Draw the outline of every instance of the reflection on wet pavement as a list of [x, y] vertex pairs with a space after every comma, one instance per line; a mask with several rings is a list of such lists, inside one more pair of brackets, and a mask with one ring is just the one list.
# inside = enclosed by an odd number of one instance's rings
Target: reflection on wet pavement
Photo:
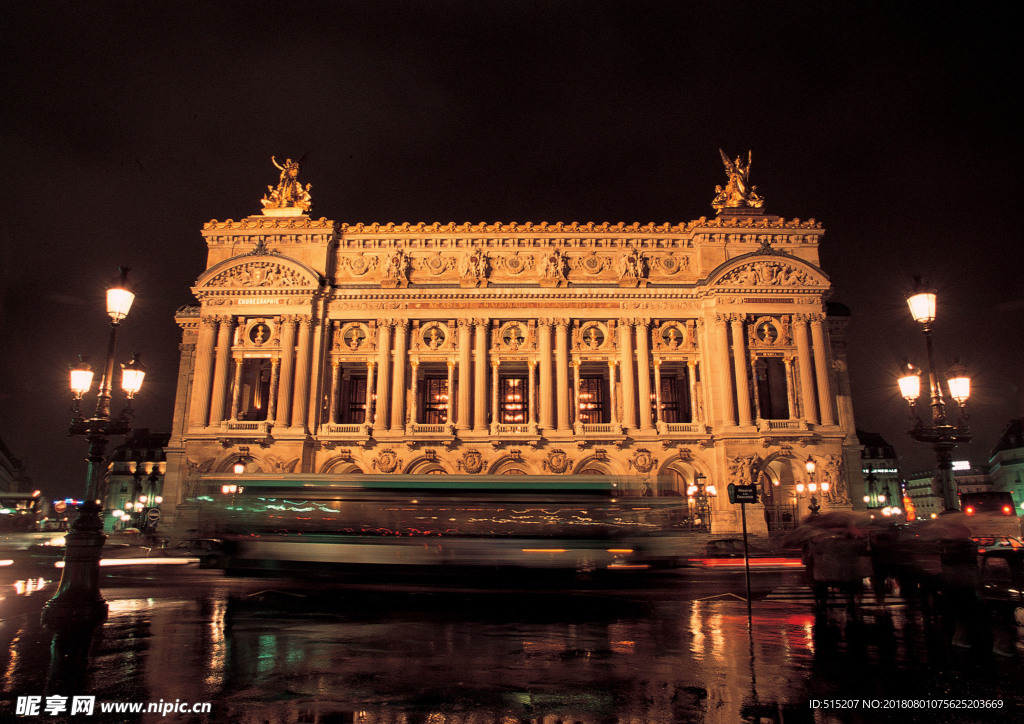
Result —
[[[1016, 660], [951, 648], [941, 629], [920, 612], [900, 606], [854, 617], [837, 608], [818, 618], [809, 606], [757, 603], [750, 632], [745, 603], [734, 600], [697, 601], [577, 592], [435, 591], [391, 589], [273, 590], [273, 584], [209, 578], [168, 589], [105, 589], [111, 615], [95, 636], [81, 688], [101, 701], [212, 701], [213, 715], [151, 715], [117, 721], [281, 723], [386, 722], [544, 722], [830, 722], [889, 721], [882, 713], [813, 711], [809, 699], [964, 697], [1004, 700], [1002, 711], [948, 712], [894, 712], [893, 721], [1010, 721], [1024, 710], [1020, 643]], [[0, 632], [6, 688], [10, 695], [64, 693], [65, 681], [48, 681], [50, 636], [38, 626], [38, 611], [50, 594], [45, 580], [29, 578], [3, 587]]]

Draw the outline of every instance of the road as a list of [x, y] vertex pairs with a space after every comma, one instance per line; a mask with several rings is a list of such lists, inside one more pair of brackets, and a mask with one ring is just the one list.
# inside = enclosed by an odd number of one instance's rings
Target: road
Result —
[[[103, 585], [111, 615], [95, 636], [89, 658], [73, 676], [51, 667], [51, 635], [38, 625], [39, 610], [55, 589], [55, 580], [7, 569], [0, 596], [0, 652], [8, 698], [0, 703], [0, 719], [13, 712], [17, 696], [82, 693], [101, 702], [211, 702], [211, 714], [118, 715], [108, 721], [175, 722], [587, 722], [714, 722], [1009, 721], [1024, 715], [1024, 647], [1017, 641], [1017, 658], [998, 657], [982, 647], [964, 650], [950, 646], [948, 629], [898, 599], [884, 606], [866, 604], [852, 616], [839, 604], [816, 616], [798, 571], [755, 572], [749, 629], [742, 570], [679, 570], [634, 577], [617, 584], [598, 579], [571, 583], [503, 578], [481, 586], [469, 581], [380, 581], [350, 578], [333, 584], [233, 577], [193, 567], [138, 566], [104, 574]], [[963, 699], [1002, 708], [903, 710], [813, 709], [810, 700], [859, 702]], [[23, 721], [60, 721], [44, 714]], [[99, 713], [75, 721], [105, 721]]]

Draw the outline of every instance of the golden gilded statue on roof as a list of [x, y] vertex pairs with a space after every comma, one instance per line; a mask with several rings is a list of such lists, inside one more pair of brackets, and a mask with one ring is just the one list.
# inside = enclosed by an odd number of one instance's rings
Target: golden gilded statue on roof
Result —
[[311, 207], [311, 200], [310, 191], [312, 184], [301, 185], [297, 179], [301, 167], [301, 163], [305, 160], [305, 156], [297, 162], [287, 158], [283, 166], [277, 163], [276, 158], [272, 156], [272, 163], [281, 171], [277, 188], [268, 185], [268, 193], [260, 200], [265, 212], [270, 209], [294, 209], [300, 212], [308, 212]]
[[716, 196], [712, 203], [713, 208], [720, 211], [724, 208], [761, 208], [764, 202], [756, 192], [756, 186], [749, 186], [749, 174], [752, 156], [752, 152], [748, 149], [748, 159], [745, 166], [739, 155], [733, 162], [720, 148], [720, 152], [729, 181], [725, 188], [716, 185]]

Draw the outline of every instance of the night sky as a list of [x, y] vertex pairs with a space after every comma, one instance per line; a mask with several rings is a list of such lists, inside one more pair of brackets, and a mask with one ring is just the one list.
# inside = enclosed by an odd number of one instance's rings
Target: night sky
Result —
[[8, 2], [1, 17], [2, 141], [0, 436], [47, 496], [82, 494], [86, 442], [68, 435], [67, 365], [83, 352], [100, 366], [108, 334], [102, 292], [121, 264], [130, 266], [140, 294], [118, 337], [121, 362], [138, 350], [150, 372], [138, 402], [137, 426], [169, 431], [180, 340], [173, 312], [193, 300], [188, 289], [206, 265], [202, 223], [260, 213], [259, 198], [279, 176], [269, 159], [308, 155], [301, 179], [313, 183], [313, 216], [348, 222], [549, 221], [680, 222], [711, 215], [715, 185], [726, 182], [718, 148], [734, 156], [753, 149], [752, 175], [769, 213], [823, 221], [822, 265], [835, 284], [834, 300], [851, 307], [850, 355], [857, 426], [882, 434], [896, 446], [908, 471], [932, 466], [931, 451], [903, 434], [909, 423], [893, 379], [901, 357], [924, 363], [924, 343], [903, 302], [913, 274], [922, 274], [940, 293], [935, 338], [939, 367], [961, 355], [976, 379], [970, 410], [976, 442], [955, 456], [983, 463], [1008, 419], [1024, 415], [1024, 268], [1020, 249], [1021, 91], [1014, 50], [1019, 41], [1008, 3], [562, 2], [558, 0], [359, 2]]

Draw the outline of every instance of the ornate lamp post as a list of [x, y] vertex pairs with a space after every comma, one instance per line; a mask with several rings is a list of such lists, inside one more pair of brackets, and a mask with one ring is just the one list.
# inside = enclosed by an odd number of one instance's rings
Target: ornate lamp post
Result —
[[714, 484], [705, 484], [706, 477], [702, 474], [696, 473], [693, 483], [687, 489], [688, 502], [694, 505], [697, 521], [694, 528], [707, 532], [711, 530], [711, 507], [710, 500], [717, 496], [717, 490]]
[[83, 397], [91, 388], [93, 373], [84, 360], [71, 370], [71, 388], [74, 394], [73, 416], [69, 429], [70, 435], [85, 435], [89, 442], [89, 447], [85, 495], [78, 516], [66, 538], [65, 563], [57, 593], [44, 607], [41, 618], [44, 625], [56, 629], [91, 626], [101, 622], [106, 618], [108, 607], [99, 590], [99, 559], [106, 536], [102, 533], [101, 508], [99, 493], [105, 458], [105, 451], [109, 436], [126, 434], [130, 431], [131, 401], [140, 388], [146, 371], [135, 355], [131, 362], [122, 365], [122, 387], [126, 396], [126, 408], [114, 418], [110, 412], [117, 330], [120, 323], [127, 315], [135, 296], [128, 285], [127, 268], [121, 268], [120, 277], [107, 291], [107, 310], [111, 326], [103, 374], [99, 384], [95, 411], [89, 419], [82, 416], [79, 405]]
[[959, 501], [952, 469], [952, 452], [957, 444], [969, 442], [971, 438], [964, 406], [970, 394], [970, 379], [961, 365], [956, 361], [948, 373], [947, 384], [949, 395], [958, 405], [958, 419], [956, 425], [950, 424], [946, 415], [946, 405], [940, 380], [935, 368], [932, 341], [932, 324], [936, 317], [936, 294], [926, 288], [919, 277], [915, 277], [915, 291], [907, 300], [913, 319], [920, 324], [925, 337], [930, 405], [932, 410], [930, 425], [926, 425], [915, 409], [921, 386], [920, 372], [909, 363], [904, 365], [904, 373], [898, 380], [901, 394], [908, 403], [915, 426], [908, 432], [915, 440], [933, 445], [937, 460], [937, 480], [939, 492], [943, 500], [944, 512], [954, 512], [959, 510]]
[[806, 485], [801, 482], [796, 484], [797, 498], [803, 498], [805, 490], [810, 494], [809, 504], [808, 509], [811, 515], [819, 515], [821, 507], [815, 494], [820, 490], [823, 494], [827, 492], [830, 486], [828, 482], [823, 482], [819, 484], [815, 481], [816, 463], [811, 455], [804, 463], [808, 476], [808, 481]]
[[880, 508], [886, 502], [887, 498], [886, 494], [878, 491], [877, 478], [874, 473], [874, 469], [869, 466], [867, 475], [865, 479], [867, 493], [863, 498], [864, 502], [869, 510], [874, 510]]

